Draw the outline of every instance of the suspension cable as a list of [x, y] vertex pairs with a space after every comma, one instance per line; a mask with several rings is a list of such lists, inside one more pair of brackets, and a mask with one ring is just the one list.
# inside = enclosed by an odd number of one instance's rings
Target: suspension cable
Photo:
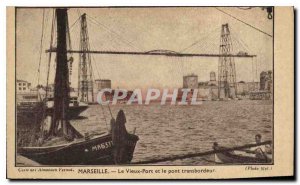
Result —
[[209, 34], [202, 37], [187, 47], [179, 51], [181, 52], [186, 51], [199, 43], [205, 39], [209, 38], [215, 31], [219, 29], [219, 27], [214, 29], [210, 31], [209, 30]]
[[81, 17], [79, 15], [79, 17], [69, 28], [70, 32], [72, 30], [76, 23], [78, 23], [78, 21], [79, 21]]
[[[102, 109], [105, 120], [106, 125], [107, 129], [108, 127], [105, 114], [104, 113], [104, 109], [102, 104], [100, 104]], [[114, 120], [114, 118], [111, 111], [110, 105], [108, 103], [108, 108], [111, 118], [113, 118]], [[95, 66], [99, 79], [101, 79], [101, 77], [96, 63]], [[95, 64], [95, 59], [93, 55], [91, 55], [94, 62]], [[92, 46], [94, 46], [93, 43]]]
[[99, 26], [114, 34], [119, 37], [119, 39], [123, 41], [125, 44], [129, 45], [134, 48], [142, 51], [143, 50], [133, 45], [132, 42], [129, 41], [125, 39], [120, 35], [116, 32], [108, 27], [102, 23], [99, 22], [99, 21], [92, 17], [87, 14], [87, 16], [91, 22], [95, 23], [94, 24]]

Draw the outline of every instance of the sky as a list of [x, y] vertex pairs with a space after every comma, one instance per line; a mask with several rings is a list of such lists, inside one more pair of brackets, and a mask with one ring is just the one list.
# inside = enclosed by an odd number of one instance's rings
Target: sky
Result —
[[[176, 52], [195, 53], [208, 53], [219, 54], [221, 28], [222, 24], [228, 23], [231, 33], [231, 37], [234, 53], [241, 51], [256, 55], [256, 58], [235, 58], [237, 81], [258, 81], [260, 71], [272, 70], [273, 58], [273, 38], [266, 35], [226, 15], [213, 7], [185, 7], [183, 8], [70, 8], [68, 12], [72, 49], [79, 49], [80, 22], [77, 17], [86, 12], [87, 18], [90, 46], [92, 50], [127, 51], [171, 50]], [[209, 81], [209, 73], [213, 71], [218, 72], [218, 58], [190, 57], [140, 56], [117, 55], [91, 55], [94, 79], [112, 79], [112, 88], [124, 88], [128, 89], [141, 88], [182, 88], [182, 76], [193, 73], [198, 75], [199, 81]], [[16, 33], [17, 79], [28, 80], [34, 87], [37, 83], [46, 84], [46, 80], [48, 65], [48, 54], [44, 52], [50, 45], [51, 26], [53, 15], [53, 9], [49, 8], [44, 9], [36, 8], [17, 8]], [[273, 36], [273, 20], [267, 19], [267, 13], [260, 8], [255, 8], [244, 10], [234, 7], [220, 7], [218, 8]], [[72, 67], [71, 85], [76, 88], [78, 79], [78, 54], [73, 54], [74, 60]], [[54, 56], [51, 58], [49, 83], [53, 83], [55, 66]], [[41, 61], [39, 66], [41, 38], [43, 32]], [[42, 27], [44, 13], [44, 27]], [[193, 47], [188, 47], [194, 43]], [[37, 72], [40, 67], [40, 73]]]

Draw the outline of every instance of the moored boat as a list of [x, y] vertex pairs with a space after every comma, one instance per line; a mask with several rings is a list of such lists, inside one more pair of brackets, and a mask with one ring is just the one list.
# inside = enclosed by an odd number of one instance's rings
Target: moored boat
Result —
[[[68, 18], [67, 9], [63, 8], [59, 8], [55, 10], [56, 16], [57, 39], [56, 60], [56, 65], [54, 89], [53, 105], [47, 109], [47, 106], [40, 115], [42, 121], [35, 124], [39, 126], [34, 130], [37, 134], [38, 138], [33, 137], [34, 142], [29, 146], [19, 146], [17, 149], [17, 155], [21, 155], [42, 165], [78, 165], [93, 164], [91, 165], [121, 164], [128, 163], [132, 160], [135, 147], [138, 140], [138, 135], [128, 133], [125, 126], [126, 118], [122, 109], [118, 113], [115, 120], [110, 109], [111, 123], [111, 127], [108, 132], [91, 134], [87, 133], [82, 134], [73, 127], [70, 122], [72, 107], [81, 107], [76, 105], [71, 105], [70, 97], [69, 74], [67, 54], [67, 42]], [[77, 104], [77, 102], [72, 103]]]
[[[81, 113], [87, 109], [88, 109], [89, 105], [88, 104], [83, 102], [79, 102], [77, 97], [70, 97], [69, 102], [68, 117], [68, 119], [76, 119]], [[52, 98], [48, 98], [46, 105], [47, 110], [48, 114], [53, 114], [54, 106], [54, 99]]]
[[[46, 102], [46, 100], [41, 101], [37, 101], [33, 103], [31, 102], [21, 102], [17, 104], [17, 115], [19, 118], [19, 120], [23, 120], [25, 116], [26, 117], [30, 118], [35, 117], [34, 115], [38, 114], [42, 114], [44, 110], [43, 110], [45, 107], [45, 113], [49, 115], [53, 114], [54, 107], [54, 103], [53, 98], [48, 98]], [[79, 102], [77, 97], [70, 97], [69, 101], [68, 118], [69, 119], [75, 119], [84, 111], [89, 108], [88, 104], [87, 104], [83, 102]]]
[[[133, 134], [129, 134], [126, 130], [125, 126], [120, 126], [123, 124], [122, 120], [124, 120], [122, 111], [120, 111], [117, 117], [117, 119], [113, 127], [116, 129], [112, 129], [112, 133], [104, 133], [85, 135], [85, 137], [79, 138], [71, 142], [63, 142], [63, 144], [55, 144], [48, 146], [26, 147], [20, 147], [18, 150], [18, 154], [26, 157], [40, 164], [45, 165], [73, 165], [90, 164], [94, 165], [101, 164], [121, 164], [128, 163], [132, 160], [135, 147], [137, 142], [139, 138]], [[53, 138], [53, 140], [57, 139], [57, 143], [64, 140], [64, 138]], [[116, 139], [117, 138], [121, 138], [121, 141]], [[117, 146], [117, 142], [119, 145]]]

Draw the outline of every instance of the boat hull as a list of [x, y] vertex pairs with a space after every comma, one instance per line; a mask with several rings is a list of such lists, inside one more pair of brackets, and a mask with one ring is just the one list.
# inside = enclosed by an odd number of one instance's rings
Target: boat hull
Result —
[[[270, 163], [272, 162], [270, 158], [266, 157], [267, 158], [260, 158], [252, 156], [246, 156], [239, 154], [235, 154], [233, 150], [232, 152], [221, 152], [215, 153], [215, 162], [218, 163], [235, 164], [261, 164]], [[217, 150], [223, 149], [227, 149], [222, 147]]]
[[[68, 112], [67, 117], [70, 121], [70, 119], [74, 119], [78, 118], [79, 115], [89, 107], [87, 106], [70, 106]], [[47, 110], [48, 114], [52, 115], [53, 114], [53, 110], [55, 109], [51, 108], [47, 108]]]
[[[43, 115], [43, 110], [41, 104], [39, 104], [33, 107], [20, 107], [22, 106], [17, 107], [17, 115], [19, 119], [17, 120], [21, 120], [21, 121], [26, 118], [31, 118], [31, 119], [37, 115]], [[89, 107], [87, 106], [70, 106], [68, 112], [67, 116], [69, 120], [78, 118], [79, 115]], [[52, 108], [48, 108], [47, 107], [46, 112], [48, 115], [52, 115], [54, 109]]]
[[[111, 133], [106, 135], [87, 140], [66, 145], [57, 146], [53, 147], [24, 147], [19, 149], [18, 152], [19, 154], [37, 162], [42, 165], [84, 165], [88, 164], [93, 165], [106, 165], [115, 164], [114, 155], [114, 149], [112, 141], [112, 137]], [[128, 134], [126, 143], [123, 148], [124, 157], [122, 163], [130, 163], [133, 157], [133, 154], [138, 138], [137, 136], [132, 134]]]

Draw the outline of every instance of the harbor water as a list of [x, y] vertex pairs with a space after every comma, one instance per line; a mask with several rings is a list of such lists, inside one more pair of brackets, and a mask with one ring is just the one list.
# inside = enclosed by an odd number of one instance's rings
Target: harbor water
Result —
[[[126, 127], [129, 132], [134, 132], [139, 136], [140, 140], [138, 141], [132, 162], [164, 157], [174, 155], [178, 155], [201, 152], [212, 150], [212, 143], [217, 142], [223, 146], [237, 146], [252, 143], [254, 142], [254, 137], [257, 133], [262, 135], [262, 140], [272, 140], [273, 120], [273, 106], [271, 100], [242, 100], [238, 101], [205, 101], [200, 105], [189, 106], [152, 104], [148, 105], [128, 105], [124, 104], [112, 105], [110, 106], [113, 117], [117, 115], [118, 110], [123, 109], [126, 115], [127, 120]], [[71, 121], [72, 125], [83, 134], [87, 132], [106, 132], [109, 128], [111, 116], [107, 106], [95, 105], [91, 105], [88, 109], [82, 113], [78, 119]], [[159, 163], [152, 165], [214, 165], [213, 161], [213, 156], [200, 157]]]

